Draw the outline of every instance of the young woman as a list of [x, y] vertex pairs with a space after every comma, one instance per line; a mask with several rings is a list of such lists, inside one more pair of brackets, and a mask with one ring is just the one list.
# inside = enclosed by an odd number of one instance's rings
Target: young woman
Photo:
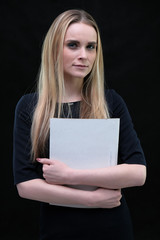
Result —
[[[123, 100], [114, 90], [104, 90], [103, 55], [99, 31], [96, 23], [90, 15], [82, 10], [68, 10], [57, 17], [51, 26], [46, 36], [43, 47], [41, 68], [39, 78], [38, 89], [36, 93], [24, 95], [18, 102], [15, 113], [13, 166], [14, 174], [14, 181], [17, 187], [19, 195], [23, 198], [41, 201], [40, 240], [67, 239], [81, 239], [85, 240], [94, 239], [118, 239], [129, 240], [133, 239], [132, 226], [128, 209], [123, 194], [123, 188], [143, 185], [146, 178], [145, 158], [139, 141], [126, 106]], [[48, 159], [49, 120], [51, 117], [90, 118], [120, 118], [120, 137], [119, 142], [118, 165], [106, 168], [93, 170], [78, 170], [72, 169], [56, 159]], [[76, 185], [80, 184], [99, 187], [93, 191], [86, 191], [67, 187], [68, 184]], [[83, 205], [84, 208], [61, 207], [57, 205], [67, 205]]]

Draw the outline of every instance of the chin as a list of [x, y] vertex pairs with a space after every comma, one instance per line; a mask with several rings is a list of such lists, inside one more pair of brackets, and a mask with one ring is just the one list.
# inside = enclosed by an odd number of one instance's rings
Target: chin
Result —
[[73, 77], [78, 78], [84, 78], [89, 74], [87, 73], [79, 73], [77, 74], [73, 74]]
[[77, 79], [84, 79], [86, 77], [86, 73], [85, 75], [75, 74], [76, 75], [72, 75], [71, 77]]

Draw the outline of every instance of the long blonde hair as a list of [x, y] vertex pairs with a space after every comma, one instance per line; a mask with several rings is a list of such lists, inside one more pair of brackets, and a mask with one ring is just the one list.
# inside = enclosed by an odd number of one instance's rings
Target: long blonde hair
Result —
[[43, 45], [41, 65], [39, 76], [38, 87], [37, 91], [38, 93], [38, 101], [34, 112], [32, 126], [31, 130], [32, 152], [33, 160], [44, 155], [46, 142], [49, 136], [49, 119], [55, 116], [56, 106], [58, 102], [58, 112], [56, 117], [60, 117], [63, 107], [62, 99], [65, 90], [64, 86], [63, 65], [63, 47], [65, 34], [68, 27], [73, 23], [82, 22], [91, 26], [93, 26], [97, 33], [97, 49], [96, 58], [92, 69], [90, 73], [85, 77], [81, 92], [82, 96], [82, 100], [80, 110], [80, 118], [108, 118], [109, 116], [107, 105], [104, 94], [104, 69], [102, 48], [99, 30], [97, 25], [91, 15], [84, 11], [74, 9], [76, 10], [69, 10], [64, 12], [57, 17], [52, 24], [45, 38]]

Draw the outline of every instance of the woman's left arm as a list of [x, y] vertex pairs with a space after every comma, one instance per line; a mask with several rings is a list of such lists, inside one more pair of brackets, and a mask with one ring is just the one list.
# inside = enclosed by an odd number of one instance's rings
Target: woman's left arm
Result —
[[97, 186], [110, 189], [120, 189], [124, 188], [137, 186], [141, 186], [145, 183], [146, 177], [146, 166], [137, 164], [121, 164], [114, 166], [100, 169], [82, 170], [72, 170], [70, 174], [70, 182], [72, 182], [72, 184], [77, 185], [77, 184]]
[[144, 165], [136, 164], [121, 164], [114, 166], [105, 168], [97, 169], [88, 169], [84, 170], [78, 169], [74, 169], [70, 168], [60, 161], [48, 159], [36, 159], [43, 164], [43, 175], [47, 182], [51, 184], [59, 184], [64, 185], [62, 184], [75, 185], [85, 185], [96, 186], [104, 188], [113, 189], [120, 189], [128, 187], [138, 186], [142, 186], [145, 182], [146, 176], [146, 168]]

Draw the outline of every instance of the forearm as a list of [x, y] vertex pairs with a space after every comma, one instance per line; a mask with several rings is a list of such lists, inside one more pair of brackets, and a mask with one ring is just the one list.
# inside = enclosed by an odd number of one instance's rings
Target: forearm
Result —
[[23, 198], [40, 201], [43, 202], [54, 204], [63, 205], [80, 205], [89, 206], [90, 204], [90, 197], [89, 192], [71, 188], [59, 185], [54, 185], [48, 184], [45, 180], [39, 179], [35, 179], [29, 181], [23, 182], [18, 184], [17, 187], [19, 195]]
[[128, 187], [139, 186], [143, 185], [145, 181], [146, 177], [146, 167], [142, 165], [134, 164], [122, 164], [115, 166], [101, 169], [83, 170], [74, 170], [72, 175], [71, 173], [70, 178], [70, 180], [73, 185], [77, 185], [78, 184], [96, 186], [111, 189], [120, 189]]

